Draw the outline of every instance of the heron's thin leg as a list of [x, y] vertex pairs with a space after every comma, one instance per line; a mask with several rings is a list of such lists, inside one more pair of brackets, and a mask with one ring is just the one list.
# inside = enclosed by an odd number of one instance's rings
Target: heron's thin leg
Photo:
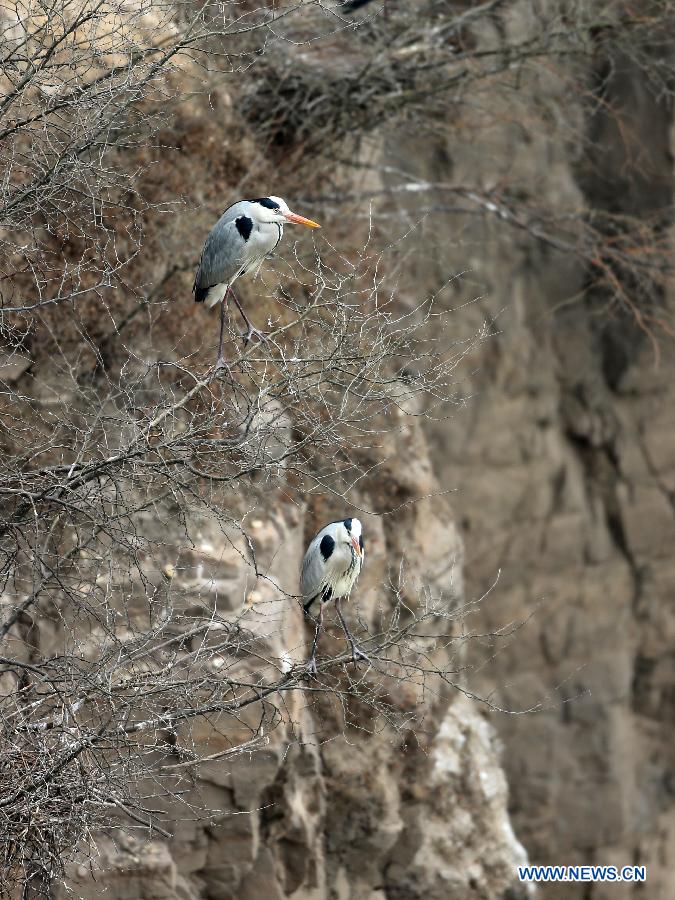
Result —
[[323, 623], [323, 602], [319, 599], [320, 607], [311, 654], [307, 663], [307, 669], [309, 674], [313, 675], [317, 675], [316, 658], [316, 652], [319, 638]]
[[248, 344], [253, 336], [257, 336], [262, 341], [267, 341], [267, 338], [265, 334], [254, 326], [248, 317], [240, 302], [231, 288], [230, 289], [230, 293], [237, 307], [245, 322], [248, 329], [246, 334], [242, 335], [245, 347]]
[[356, 665], [358, 659], [361, 659], [371, 664], [371, 662], [368, 656], [361, 650], [357, 646], [348, 628], [340, 607], [341, 598], [337, 598], [335, 602], [336, 610], [343, 629], [351, 650], [353, 663]]
[[223, 351], [224, 343], [225, 325], [227, 296], [227, 290], [220, 306], [220, 332], [218, 350], [215, 368], [217, 371], [221, 368], [228, 368], [227, 364], [224, 358]]

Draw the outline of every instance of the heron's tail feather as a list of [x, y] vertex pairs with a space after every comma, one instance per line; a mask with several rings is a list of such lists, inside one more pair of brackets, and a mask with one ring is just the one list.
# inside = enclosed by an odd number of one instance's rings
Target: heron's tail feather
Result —
[[333, 592], [331, 586], [325, 585], [313, 596], [303, 604], [303, 610], [308, 613], [313, 603], [318, 600], [321, 602], [326, 603], [331, 600]]
[[193, 289], [195, 296], [195, 302], [204, 302], [207, 307], [211, 308], [215, 306], [225, 298], [228, 290], [228, 284], [218, 284], [205, 287], [195, 285]]

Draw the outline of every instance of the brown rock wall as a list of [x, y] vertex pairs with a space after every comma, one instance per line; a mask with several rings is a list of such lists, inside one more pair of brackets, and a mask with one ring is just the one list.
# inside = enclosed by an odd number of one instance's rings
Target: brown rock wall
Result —
[[[431, 214], [421, 227], [424, 247], [408, 291], [434, 291], [455, 272], [467, 272], [442, 293], [442, 304], [452, 310], [457, 340], [467, 340], [489, 321], [494, 337], [477, 345], [459, 394], [470, 399], [452, 418], [426, 428], [441, 487], [453, 489], [453, 504], [465, 544], [466, 598], [478, 598], [499, 580], [481, 607], [480, 622], [485, 631], [495, 631], [511, 622], [527, 622], [512, 636], [471, 646], [476, 670], [469, 684], [499, 706], [514, 710], [537, 709], [526, 715], [494, 715], [491, 720], [504, 740], [514, 825], [533, 859], [542, 863], [644, 863], [650, 866], [648, 887], [547, 888], [546, 897], [670, 897], [674, 878], [673, 717], [673, 551], [675, 547], [675, 354], [671, 338], [656, 327], [650, 339], [630, 311], [611, 304], [607, 290], [596, 286], [581, 260], [555, 250], [496, 216]], [[623, 58], [605, 86], [608, 112], [586, 117], [585, 105], [544, 78], [523, 81], [514, 102], [551, 103], [564, 127], [546, 126], [535, 114], [520, 118], [521, 130], [504, 121], [503, 93], [480, 97], [480, 111], [468, 116], [472, 141], [451, 130], [446, 143], [420, 154], [414, 137], [400, 134], [386, 145], [385, 157], [394, 167], [414, 158], [414, 174], [423, 180], [489, 186], [506, 179], [525, 201], [564, 217], [588, 203], [654, 222], [672, 200], [671, 108], [649, 93], [642, 74]], [[673, 311], [673, 297], [655, 288], [665, 322]], [[576, 120], [578, 141], [563, 138]], [[629, 298], [640, 296], [634, 285], [626, 284]]]
[[[281, 706], [282, 718], [272, 717], [268, 737], [252, 752], [200, 763], [181, 804], [166, 807], [173, 839], [142, 840], [133, 829], [116, 828], [96, 837], [70, 872], [70, 890], [85, 900], [105, 890], [120, 900], [284, 900], [396, 900], [499, 897], [514, 883], [514, 865], [527, 859], [506, 814], [507, 791], [494, 731], [478, 707], [453, 689], [440, 694], [431, 682], [381, 684], [401, 722], [398, 726], [336, 693], [323, 694], [321, 683], [287, 693]], [[241, 630], [254, 636], [247, 644], [257, 656], [242, 658], [242, 672], [255, 670], [255, 659], [282, 666], [306, 657], [310, 635], [297, 605], [279, 594], [279, 589], [294, 593], [310, 515], [277, 503], [254, 513], [249, 524], [259, 567], [269, 576], [253, 585], [240, 555], [246, 548], [234, 532], [224, 548], [221, 527], [203, 516], [191, 524], [192, 550], [166, 554], [175, 561], [171, 589], [193, 611], [215, 602], [221, 614], [236, 617]], [[445, 498], [438, 496], [407, 506], [396, 522], [363, 513], [367, 539], [368, 564], [347, 612], [357, 629], [357, 615], [373, 624], [392, 601], [386, 591], [392, 560], [405, 559], [405, 599], [417, 604], [422, 584], [433, 594], [461, 599], [461, 542]], [[380, 447], [386, 475], [372, 481], [372, 496], [361, 495], [358, 504], [376, 509], [393, 497], [437, 492], [422, 428], [417, 422]], [[215, 718], [191, 726], [190, 741], [201, 757], [221, 753], [235, 740], [246, 740], [245, 715], [240, 733], [229, 719]], [[339, 648], [344, 638], [331, 628], [320, 644], [325, 650]], [[409, 461], [400, 469], [393, 463], [401, 451]], [[253, 726], [261, 713], [255, 708], [248, 719]], [[167, 757], [162, 766], [183, 765]]]

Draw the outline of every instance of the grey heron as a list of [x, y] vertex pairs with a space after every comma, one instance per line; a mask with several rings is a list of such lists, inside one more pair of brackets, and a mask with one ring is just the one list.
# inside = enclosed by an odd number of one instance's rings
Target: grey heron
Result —
[[216, 368], [224, 366], [223, 351], [225, 312], [228, 293], [231, 295], [245, 322], [248, 329], [243, 337], [246, 345], [254, 335], [263, 338], [262, 333], [253, 326], [232, 289], [233, 282], [243, 275], [257, 275], [264, 261], [275, 249], [282, 238], [284, 225], [288, 223], [299, 224], [318, 229], [320, 224], [291, 211], [285, 201], [279, 197], [272, 196], [256, 199], [238, 201], [226, 210], [207, 236], [195, 277], [193, 291], [196, 302], [203, 302], [210, 308], [221, 303], [220, 334]]
[[316, 650], [323, 623], [323, 606], [333, 598], [339, 619], [350, 647], [354, 663], [360, 658], [369, 661], [367, 656], [358, 648], [345, 622], [340, 606], [341, 600], [349, 595], [362, 569], [365, 551], [361, 521], [354, 517], [328, 523], [316, 535], [310, 543], [303, 560], [300, 581], [300, 591], [304, 609], [308, 614], [315, 601], [320, 604], [311, 654], [307, 666], [309, 674], [316, 674]]

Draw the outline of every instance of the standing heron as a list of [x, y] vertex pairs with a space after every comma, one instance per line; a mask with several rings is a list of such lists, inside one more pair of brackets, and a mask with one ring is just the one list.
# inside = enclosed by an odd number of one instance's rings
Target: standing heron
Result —
[[249, 330], [243, 335], [245, 346], [254, 335], [263, 338], [263, 334], [253, 326], [232, 289], [233, 283], [242, 275], [257, 275], [265, 259], [272, 254], [283, 236], [283, 228], [286, 223], [300, 224], [313, 228], [320, 228], [318, 223], [292, 212], [284, 200], [278, 197], [271, 196], [258, 199], [238, 201], [227, 209], [207, 236], [195, 277], [193, 288], [196, 302], [203, 302], [210, 308], [221, 302], [220, 334], [216, 369], [226, 365], [223, 355], [225, 312], [228, 293], [231, 295]]
[[307, 666], [309, 674], [316, 674], [316, 650], [323, 623], [323, 606], [333, 598], [336, 610], [352, 653], [352, 658], [355, 664], [359, 658], [369, 662], [368, 657], [358, 648], [345, 622], [340, 606], [341, 599], [349, 596], [363, 565], [365, 551], [361, 522], [356, 518], [348, 518], [325, 525], [311, 541], [304, 558], [301, 571], [300, 590], [305, 612], [309, 612], [313, 604], [318, 601], [319, 611], [311, 654]]

